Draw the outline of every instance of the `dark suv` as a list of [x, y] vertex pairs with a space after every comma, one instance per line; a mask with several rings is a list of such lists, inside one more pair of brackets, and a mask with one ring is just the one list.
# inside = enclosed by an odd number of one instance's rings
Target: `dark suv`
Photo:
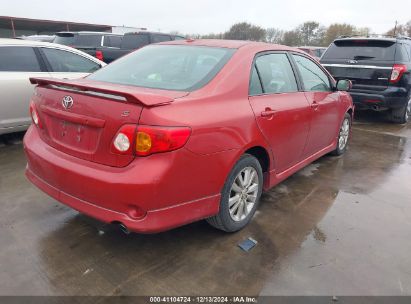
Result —
[[96, 49], [94, 56], [103, 61], [109, 63], [129, 53], [130, 52], [149, 44], [162, 42], [166, 41], [177, 40], [181, 40], [186, 39], [182, 36], [164, 33], [142, 31], [139, 32], [132, 32], [124, 34], [120, 48], [107, 48], [101, 47]]
[[352, 82], [353, 86], [350, 92], [357, 110], [366, 109], [371, 109], [377, 111], [389, 111], [390, 116], [392, 121], [396, 123], [405, 123], [410, 119], [411, 111], [411, 79], [410, 75], [411, 67], [411, 38], [405, 37], [343, 37], [335, 40], [329, 47], [322, 57], [320, 61], [333, 76], [336, 80], [349, 78]]

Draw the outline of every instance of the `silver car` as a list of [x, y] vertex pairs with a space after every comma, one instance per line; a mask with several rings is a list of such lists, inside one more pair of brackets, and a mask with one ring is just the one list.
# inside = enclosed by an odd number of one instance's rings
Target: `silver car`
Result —
[[31, 119], [29, 113], [29, 103], [33, 90], [33, 86], [29, 81], [29, 77], [41, 77], [68, 78], [70, 79], [83, 77], [106, 65], [105, 63], [89, 55], [75, 49], [62, 45], [43, 42], [13, 39], [0, 39], [0, 135], [3, 134], [26, 130], [31, 123]]

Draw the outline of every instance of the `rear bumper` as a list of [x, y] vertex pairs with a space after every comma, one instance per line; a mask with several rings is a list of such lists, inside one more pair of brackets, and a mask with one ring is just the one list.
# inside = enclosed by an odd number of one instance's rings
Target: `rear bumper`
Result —
[[[24, 146], [28, 162], [26, 170], [26, 177], [35, 185], [43, 191], [60, 202], [72, 208], [106, 223], [121, 222], [131, 231], [143, 233], [153, 233], [163, 231], [214, 215], [218, 212], [220, 197], [220, 186], [224, 183], [217, 178], [214, 172], [210, 171], [209, 180], [205, 180], [208, 175], [200, 176], [197, 181], [194, 177], [196, 172], [187, 172], [181, 173], [182, 162], [193, 163], [199, 162], [201, 157], [183, 149], [171, 153], [154, 155], [136, 160], [125, 168], [115, 168], [94, 163], [65, 154], [49, 146], [40, 139], [36, 127], [30, 127], [24, 139]], [[136, 206], [147, 212], [143, 218], [134, 218], [132, 211]], [[195, 166], [186, 165], [183, 169], [197, 171]], [[199, 164], [200, 170], [204, 169]]]
[[365, 109], [383, 110], [388, 109], [403, 107], [407, 102], [408, 92], [403, 88], [394, 87], [390, 87], [385, 90], [380, 92], [362, 91], [354, 89], [348, 93], [352, 96], [353, 102], [358, 110]]

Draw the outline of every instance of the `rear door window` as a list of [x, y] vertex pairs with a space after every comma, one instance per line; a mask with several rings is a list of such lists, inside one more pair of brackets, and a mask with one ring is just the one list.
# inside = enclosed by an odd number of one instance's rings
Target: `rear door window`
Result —
[[296, 80], [290, 63], [286, 54], [278, 53], [269, 54], [260, 56], [256, 59], [256, 66], [261, 79], [262, 87], [264, 93], [281, 93], [294, 92], [298, 91]]
[[40, 63], [39, 65], [38, 59], [32, 47], [8, 46], [0, 47], [0, 71], [8, 71], [31, 72], [41, 72]]
[[396, 46], [395, 41], [389, 40], [362, 40], [360, 39], [356, 40], [351, 39], [347, 40], [338, 40], [332, 43], [321, 59], [340, 59], [355, 60], [359, 61], [361, 60], [384, 61], [394, 61]]
[[132, 34], [128, 35], [124, 35], [121, 46], [121, 48], [126, 49], [135, 49], [140, 48], [150, 43], [149, 36], [148, 34]]
[[66, 51], [57, 49], [47, 48], [41, 48], [47, 60], [50, 65], [53, 72], [70, 72], [87, 73], [91, 73], [97, 70], [102, 66], [82, 56]]
[[331, 87], [329, 78], [323, 70], [315, 63], [311, 60], [303, 56], [292, 54], [295, 61], [301, 77], [304, 87], [305, 91], [331, 91]]

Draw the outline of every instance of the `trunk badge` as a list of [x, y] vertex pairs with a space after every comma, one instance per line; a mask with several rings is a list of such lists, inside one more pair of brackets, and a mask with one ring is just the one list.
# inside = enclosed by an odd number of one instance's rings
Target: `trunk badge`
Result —
[[68, 96], [64, 96], [62, 100], [62, 104], [65, 109], [70, 109], [73, 105], [74, 101], [72, 97], [67, 95]]
[[358, 63], [358, 61], [354, 60], [347, 60], [347, 63], [354, 64]]

